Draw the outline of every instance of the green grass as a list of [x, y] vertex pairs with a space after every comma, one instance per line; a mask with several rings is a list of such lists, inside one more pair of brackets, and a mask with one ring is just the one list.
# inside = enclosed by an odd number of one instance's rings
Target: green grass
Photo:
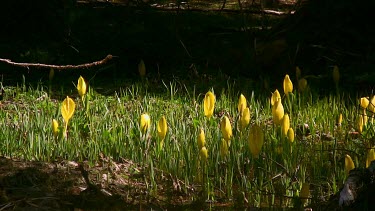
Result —
[[[251, 113], [251, 124], [258, 123], [263, 127], [265, 138], [264, 144], [258, 159], [252, 157], [247, 139], [249, 127], [241, 133], [237, 128], [237, 104], [240, 91], [236, 91], [238, 85], [229, 80], [225, 88], [212, 90], [208, 86], [204, 92], [198, 92], [195, 88], [178, 81], [165, 82], [159, 81], [155, 83], [164, 90], [158, 94], [152, 91], [152, 86], [145, 83], [137, 83], [125, 86], [110, 97], [95, 93], [90, 86], [86, 97], [87, 103], [82, 102], [80, 97], [76, 94], [74, 86], [63, 88], [69, 90], [76, 104], [76, 110], [68, 125], [67, 137], [62, 133], [55, 139], [52, 132], [52, 119], [57, 119], [61, 127], [63, 120], [60, 110], [62, 100], [51, 99], [47, 93], [51, 92], [42, 84], [34, 89], [24, 84], [17, 87], [5, 87], [5, 96], [0, 105], [0, 152], [2, 156], [30, 160], [53, 161], [64, 159], [78, 161], [87, 161], [94, 164], [104, 156], [114, 160], [128, 159], [143, 167], [146, 175], [144, 179], [152, 195], [157, 192], [159, 179], [167, 174], [179, 182], [182, 191], [189, 195], [191, 201], [228, 202], [244, 206], [267, 207], [293, 207], [300, 206], [299, 193], [303, 182], [310, 182], [310, 196], [309, 203], [318, 203], [337, 192], [345, 180], [344, 157], [346, 153], [352, 157], [356, 165], [361, 167], [365, 166], [367, 148], [374, 145], [374, 126], [369, 123], [361, 134], [356, 134], [358, 112], [358, 100], [353, 100], [344, 95], [319, 97], [312, 90], [302, 94], [295, 91], [290, 103], [283, 97], [284, 108], [289, 114], [292, 127], [296, 133], [295, 142], [289, 143], [281, 134], [280, 126], [272, 124], [272, 114], [269, 99], [271, 95], [258, 94], [260, 90], [249, 90], [243, 93], [246, 97]], [[224, 158], [220, 153], [222, 135], [219, 124], [224, 114], [232, 121], [233, 135], [228, 153]], [[202, 104], [205, 92], [213, 90], [217, 97], [214, 116], [210, 119], [204, 117]], [[205, 163], [200, 160], [197, 138], [200, 128], [204, 128], [209, 159]], [[168, 130], [163, 148], [160, 148], [156, 129], [158, 120], [164, 115], [168, 123]], [[148, 113], [151, 118], [151, 125], [146, 135], [141, 134], [139, 123], [142, 113]], [[344, 114], [341, 127], [337, 127], [336, 120], [340, 113]], [[309, 127], [308, 132], [303, 128], [306, 123]]]

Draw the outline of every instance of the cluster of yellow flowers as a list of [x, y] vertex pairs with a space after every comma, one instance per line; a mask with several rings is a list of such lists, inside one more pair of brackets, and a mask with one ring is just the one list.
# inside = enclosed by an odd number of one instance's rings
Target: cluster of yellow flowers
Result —
[[[291, 143], [294, 142], [294, 131], [292, 127], [290, 127], [290, 121], [289, 114], [285, 113], [283, 105], [281, 101], [281, 96], [278, 90], [276, 89], [273, 93], [270, 100], [272, 108], [272, 115], [274, 124], [279, 125], [281, 125], [282, 133], [283, 136], [288, 138], [288, 139]], [[293, 92], [293, 84], [291, 80], [290, 79], [289, 75], [286, 75], [283, 82], [283, 86], [284, 92], [286, 96]]]
[[[63, 118], [65, 123], [64, 132], [64, 136], [68, 135], [67, 134], [67, 129], [68, 123], [75, 111], [75, 102], [68, 95], [64, 100], [61, 106], [61, 114]], [[80, 76], [78, 80], [77, 89], [78, 93], [82, 99], [83, 100], [87, 90], [87, 86], [82, 76]], [[60, 132], [58, 120], [54, 119], [52, 121], [52, 130], [55, 138], [56, 140]]]

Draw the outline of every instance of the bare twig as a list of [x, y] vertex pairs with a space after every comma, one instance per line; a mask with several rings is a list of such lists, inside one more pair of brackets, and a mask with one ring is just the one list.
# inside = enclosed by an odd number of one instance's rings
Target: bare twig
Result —
[[11, 65], [16, 66], [30, 68], [28, 67], [45, 68], [52, 68], [56, 70], [78, 69], [82, 69], [89, 68], [102, 65], [106, 63], [112, 59], [114, 57], [111, 55], [107, 55], [105, 58], [99, 61], [88, 63], [76, 65], [53, 65], [37, 63], [21, 63], [13, 62], [9, 59], [4, 59], [0, 58], [0, 62], [4, 62]]

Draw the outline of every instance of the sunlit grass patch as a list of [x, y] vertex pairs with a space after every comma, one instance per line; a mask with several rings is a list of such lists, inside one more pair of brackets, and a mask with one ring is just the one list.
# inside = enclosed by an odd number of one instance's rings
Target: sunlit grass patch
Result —
[[[287, 207], [319, 202], [323, 198], [327, 199], [338, 190], [346, 177], [345, 158], [350, 156], [355, 166], [365, 166], [373, 156], [367, 155], [374, 146], [374, 128], [372, 122], [373, 106], [373, 97], [365, 106], [359, 100], [351, 103], [344, 96], [334, 95], [314, 99], [313, 90], [296, 91], [289, 76], [284, 80], [284, 93], [274, 92], [266, 96], [256, 94], [258, 90], [252, 90], [242, 93], [229, 81], [226, 88], [219, 90], [208, 88], [204, 93], [198, 93], [177, 81], [160, 82], [159, 86], [164, 87], [166, 93], [160, 94], [153, 93], [146, 80], [123, 88], [111, 96], [98, 95], [81, 77], [77, 84], [77, 93], [73, 93], [63, 99], [53, 100], [41, 86], [33, 90], [25, 87], [6, 87], [6, 95], [0, 106], [0, 151], [3, 156], [31, 160], [51, 161], [62, 160], [87, 161], [93, 165], [104, 156], [116, 161], [127, 159], [140, 165], [144, 175], [143, 179], [151, 196], [160, 189], [159, 183], [162, 178], [170, 177], [178, 187], [179, 191], [186, 194], [190, 201], [225, 202], [237, 203], [245, 206], [266, 207], [275, 206]], [[367, 118], [361, 121], [362, 129], [358, 129], [358, 117]], [[57, 131], [55, 121], [59, 126]]]

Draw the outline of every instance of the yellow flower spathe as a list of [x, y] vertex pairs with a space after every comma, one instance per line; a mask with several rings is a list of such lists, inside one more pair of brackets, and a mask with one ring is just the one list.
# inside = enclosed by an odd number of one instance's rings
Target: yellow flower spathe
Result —
[[345, 171], [347, 175], [348, 175], [351, 170], [355, 168], [354, 162], [353, 161], [351, 157], [347, 154], [345, 156]]
[[209, 118], [213, 115], [214, 111], [215, 103], [216, 99], [214, 94], [210, 91], [208, 91], [205, 95], [203, 105], [204, 103], [204, 115], [208, 118]]
[[242, 130], [246, 128], [250, 122], [251, 117], [250, 112], [250, 111], [249, 107], [248, 107], [244, 109], [242, 114], [240, 116], [240, 130]]
[[208, 152], [206, 148], [207, 147], [202, 147], [200, 150], [200, 156], [203, 162], [204, 160], [204, 162], [207, 161], [208, 157]]
[[147, 113], [145, 113], [141, 115], [140, 122], [140, 129], [143, 135], [144, 134], [147, 132], [147, 131], [149, 127], [151, 122], [150, 117]]
[[294, 142], [295, 134], [293, 128], [289, 128], [287, 133], [287, 137], [289, 142], [292, 143]]
[[161, 141], [165, 141], [163, 140], [165, 139], [168, 128], [167, 121], [165, 117], [166, 116], [162, 116], [159, 120], [158, 122], [157, 129], [158, 136]]
[[275, 102], [275, 103], [272, 107], [273, 122], [278, 125], [282, 123], [282, 120], [284, 116], [284, 108], [281, 102], [281, 99], [280, 99]]
[[364, 109], [366, 109], [367, 108], [369, 104], [369, 100], [368, 97], [363, 97], [361, 98], [360, 99], [360, 106]]
[[86, 91], [87, 87], [84, 79], [81, 75], [78, 80], [77, 88], [79, 96], [82, 97], [86, 94]]
[[288, 131], [290, 127], [290, 121], [289, 116], [288, 114], [284, 114], [282, 121], [281, 128], [282, 128], [282, 132], [283, 136], [287, 136]]
[[221, 126], [221, 131], [224, 139], [229, 143], [230, 138], [231, 140], [232, 134], [232, 128], [229, 118], [226, 116], [225, 115], [222, 119], [220, 126]]
[[368, 150], [368, 152], [366, 162], [366, 168], [368, 168], [372, 161], [375, 160], [375, 153], [374, 148], [372, 148]]
[[264, 142], [264, 136], [262, 128], [259, 125], [255, 124], [250, 128], [249, 136], [248, 138], [250, 151], [253, 156], [253, 157], [258, 158]]
[[375, 112], [375, 95], [373, 96], [372, 97], [370, 101], [369, 100], [368, 110], [374, 114]]
[[70, 119], [73, 115], [75, 110], [75, 104], [73, 100], [67, 96], [64, 100], [61, 107], [61, 113], [64, 120], [66, 124], [67, 124]]
[[247, 101], [244, 95], [242, 93], [239, 98], [238, 105], [238, 111], [240, 115], [241, 115], [244, 110], [247, 106]]
[[292, 92], [293, 92], [293, 84], [288, 74], [286, 74], [284, 78], [283, 85], [284, 93], [287, 95]]
[[281, 101], [281, 96], [278, 90], [277, 89], [272, 93], [271, 100], [271, 105], [273, 106], [274, 105], [276, 101], [280, 99]]
[[59, 127], [58, 129], [59, 125], [56, 119], [53, 119], [52, 122], [52, 128], [53, 134], [55, 138], [58, 136], [59, 132]]
[[358, 118], [358, 123], [357, 124], [358, 128], [358, 132], [361, 133], [362, 133], [364, 124], [364, 119], [362, 115], [359, 115]]
[[205, 134], [203, 129], [201, 127], [200, 132], [198, 136], [197, 142], [198, 146], [198, 149], [200, 149], [205, 146]]
[[138, 69], [140, 77], [143, 78], [145, 77], [146, 73], [146, 69], [145, 64], [143, 60], [141, 60], [138, 65]]
[[333, 69], [332, 75], [334, 83], [336, 84], [337, 87], [340, 79], [340, 75], [338, 66], [335, 65]]

